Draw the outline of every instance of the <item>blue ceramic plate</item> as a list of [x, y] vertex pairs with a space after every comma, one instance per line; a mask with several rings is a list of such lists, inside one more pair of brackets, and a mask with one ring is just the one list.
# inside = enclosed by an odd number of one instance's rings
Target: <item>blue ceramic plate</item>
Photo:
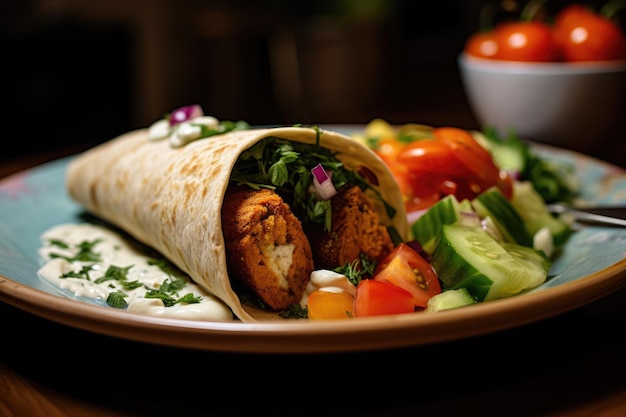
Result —
[[[79, 301], [38, 277], [40, 236], [45, 230], [59, 223], [80, 221], [81, 208], [66, 196], [64, 185], [64, 171], [69, 158], [65, 158], [10, 176], [0, 182], [0, 300], [39, 316], [82, 329], [112, 336], [151, 343], [206, 350], [259, 353], [312, 353], [368, 350], [421, 345], [484, 334], [529, 323], [585, 305], [626, 285], [626, 228], [585, 226], [569, 240], [562, 255], [554, 262], [549, 279], [544, 285], [525, 294], [459, 309], [432, 314], [414, 314], [322, 322], [298, 321], [291, 320], [254, 323], [227, 322], [221, 323], [188, 321], [138, 315], [101, 305]], [[581, 203], [607, 205], [626, 204], [626, 172], [614, 166], [577, 153], [538, 145], [537, 150], [549, 157], [575, 164], [582, 187]]]

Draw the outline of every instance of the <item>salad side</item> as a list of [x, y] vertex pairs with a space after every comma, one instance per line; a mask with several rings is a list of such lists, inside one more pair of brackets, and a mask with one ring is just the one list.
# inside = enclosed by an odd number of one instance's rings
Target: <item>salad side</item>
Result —
[[[412, 261], [406, 261], [407, 254], [394, 261], [386, 260], [383, 264], [404, 265], [382, 276], [378, 267], [373, 276], [375, 280], [399, 282], [419, 282], [435, 275], [440, 287], [421, 286], [426, 302], [415, 308], [435, 311], [511, 296], [538, 286], [547, 280], [552, 258], [556, 257], [574, 230], [568, 222], [552, 215], [547, 209], [546, 202], [570, 202], [578, 191], [572, 168], [542, 159], [524, 142], [515, 137], [501, 138], [491, 131], [473, 132], [451, 127], [437, 128], [416, 124], [394, 127], [381, 119], [375, 119], [354, 137], [364, 142], [386, 162], [400, 185], [411, 225], [411, 240], [402, 245], [412, 252]], [[417, 267], [416, 259], [420, 259], [422, 267]]]

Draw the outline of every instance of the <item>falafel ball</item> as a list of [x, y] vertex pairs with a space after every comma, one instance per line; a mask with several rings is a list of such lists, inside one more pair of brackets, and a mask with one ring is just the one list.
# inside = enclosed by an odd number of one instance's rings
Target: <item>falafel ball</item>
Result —
[[315, 230], [306, 230], [310, 240], [313, 250], [316, 268], [326, 268], [331, 269], [359, 259], [361, 252], [371, 259], [378, 259], [387, 254], [394, 248], [394, 244], [386, 228], [381, 222], [378, 213], [359, 186], [353, 186], [342, 190], [332, 198], [332, 224], [331, 231]]
[[231, 277], [237, 279], [256, 294], [272, 309], [282, 310], [295, 303], [299, 302], [313, 270], [313, 258], [310, 244], [299, 220], [292, 212], [290, 208], [277, 193], [269, 189], [254, 190], [247, 187], [230, 187], [226, 194], [222, 208], [222, 223], [227, 255], [227, 263]]

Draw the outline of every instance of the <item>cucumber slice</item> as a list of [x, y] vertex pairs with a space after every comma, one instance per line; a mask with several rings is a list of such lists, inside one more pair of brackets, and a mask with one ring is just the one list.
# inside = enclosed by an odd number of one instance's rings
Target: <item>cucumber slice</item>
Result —
[[442, 225], [450, 224], [454, 224], [458, 222], [462, 211], [472, 212], [473, 210], [469, 200], [458, 201], [454, 195], [448, 195], [440, 200], [412, 224], [411, 231], [413, 238], [420, 243], [425, 252], [431, 254], [435, 247], [437, 238], [441, 230]]
[[526, 246], [532, 246], [532, 236], [527, 229], [524, 220], [518, 212], [505, 196], [497, 189], [497, 188], [493, 187], [478, 195], [472, 202], [472, 206], [481, 218], [490, 217], [494, 222], [505, 241], [511, 242]]
[[553, 236], [555, 248], [560, 248], [572, 233], [573, 229], [569, 224], [553, 216], [548, 210], [542, 197], [536, 190], [531, 182], [527, 181], [521, 182], [514, 182], [513, 197], [511, 200], [511, 204], [517, 211], [523, 219], [530, 234], [534, 236], [541, 228], [547, 227]]
[[466, 306], [477, 303], [475, 299], [474, 299], [466, 288], [460, 288], [458, 289], [453, 289], [444, 291], [430, 298], [427, 303], [425, 311], [428, 312], [434, 312]]
[[444, 290], [451, 289], [466, 288], [477, 301], [486, 301], [510, 296], [543, 283], [547, 277], [547, 271], [545, 265], [545, 257], [540, 256], [541, 252], [529, 252], [522, 250], [523, 246], [512, 244], [503, 246], [494, 239], [482, 228], [453, 225], [443, 225], [439, 241], [432, 255], [431, 262], [443, 285]]
[[505, 139], [499, 137], [496, 132], [473, 132], [473, 135], [482, 146], [489, 151], [495, 164], [500, 168], [509, 172], [520, 173], [525, 171], [530, 152], [527, 144], [519, 139], [515, 137], [510, 136]]
[[[533, 248], [504, 242], [506, 243], [501, 243], [502, 247], [510, 253], [514, 257], [516, 257], [528, 267], [534, 269], [534, 273], [529, 274], [528, 288], [532, 288], [542, 284], [545, 280], [551, 266], [551, 262], [547, 255], [542, 250], [538, 250]], [[531, 281], [532, 277], [536, 279], [536, 281]]]

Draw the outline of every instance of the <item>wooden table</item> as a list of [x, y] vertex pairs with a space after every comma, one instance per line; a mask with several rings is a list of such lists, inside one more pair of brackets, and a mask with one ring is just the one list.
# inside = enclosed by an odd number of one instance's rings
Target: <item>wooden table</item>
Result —
[[[187, 350], [128, 341], [79, 330], [46, 320], [0, 302], [0, 417], [111, 416], [306, 416], [331, 415], [354, 416], [465, 416], [620, 417], [626, 415], [626, 344], [623, 333], [626, 326], [626, 288], [585, 306], [545, 320], [509, 330], [462, 340], [418, 347], [369, 352], [315, 355], [261, 355]], [[19, 159], [1, 164], [0, 177], [68, 153], [68, 151]]]

